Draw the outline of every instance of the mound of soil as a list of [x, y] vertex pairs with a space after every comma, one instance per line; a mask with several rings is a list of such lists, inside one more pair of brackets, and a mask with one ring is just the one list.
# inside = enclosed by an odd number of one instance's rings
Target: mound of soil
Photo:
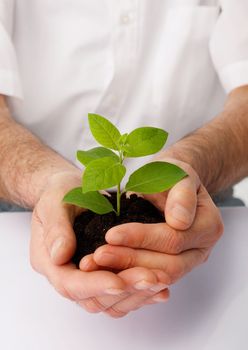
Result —
[[[114, 226], [121, 224], [130, 222], [149, 223], [155, 223], [164, 222], [165, 218], [159, 210], [148, 201], [134, 194], [133, 194], [127, 199], [124, 194], [121, 199], [121, 213], [119, 217], [113, 212], [102, 215], [96, 214], [89, 210], [84, 212], [75, 218], [74, 227], [77, 243], [76, 251], [72, 261], [78, 266], [80, 261], [85, 255], [93, 253], [99, 246], [106, 244], [105, 235], [108, 230]], [[116, 202], [116, 194], [112, 193], [108, 198], [115, 208]]]

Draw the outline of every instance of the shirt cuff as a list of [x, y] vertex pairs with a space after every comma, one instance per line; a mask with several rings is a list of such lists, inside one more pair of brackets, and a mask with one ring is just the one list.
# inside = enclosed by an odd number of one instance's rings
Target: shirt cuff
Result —
[[241, 61], [228, 65], [222, 69], [219, 73], [219, 77], [222, 84], [224, 88], [228, 95], [232, 90], [241, 86], [248, 85], [248, 60], [244, 60], [246, 61]]

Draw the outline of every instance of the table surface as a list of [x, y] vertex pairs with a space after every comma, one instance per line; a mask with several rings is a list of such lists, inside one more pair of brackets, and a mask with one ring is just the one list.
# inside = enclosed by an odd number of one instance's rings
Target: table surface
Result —
[[33, 271], [29, 265], [28, 250], [30, 231], [30, 213], [0, 213], [0, 255], [1, 259], [0, 270], [1, 280], [0, 297], [0, 348], [6, 350], [58, 350], [64, 350], [82, 348], [86, 350], [106, 349], [131, 350], [161, 349], [180, 350], [221, 350], [246, 349], [248, 325], [248, 237], [247, 233], [248, 219], [248, 208], [224, 208], [222, 212], [225, 224], [225, 234], [213, 251], [208, 262], [197, 268], [171, 288], [171, 300], [166, 304], [150, 306], [132, 313], [122, 319], [115, 320], [101, 314], [89, 314], [73, 303], [59, 296], [44, 278]]

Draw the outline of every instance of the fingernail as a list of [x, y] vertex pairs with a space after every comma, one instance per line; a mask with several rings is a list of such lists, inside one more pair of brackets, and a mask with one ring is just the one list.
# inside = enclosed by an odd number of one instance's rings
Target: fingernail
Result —
[[168, 298], [163, 298], [159, 296], [155, 296], [151, 299], [155, 302], [160, 303], [164, 303], [168, 301]]
[[171, 215], [177, 220], [178, 220], [186, 224], [189, 224], [191, 221], [191, 214], [186, 208], [179, 204], [176, 204], [172, 209], [171, 211]]
[[122, 243], [123, 245], [123, 234], [121, 232], [115, 231], [109, 231], [111, 232], [107, 233], [106, 238], [109, 243], [116, 245], [118, 245]]
[[167, 289], [168, 287], [168, 285], [160, 283], [159, 284], [152, 286], [150, 289], [151, 292], [158, 292], [164, 289]]
[[52, 259], [56, 258], [56, 256], [58, 253], [58, 252], [64, 244], [65, 241], [63, 237], [62, 239], [61, 237], [57, 239], [56, 239], [53, 244], [51, 248], [50, 254]]
[[126, 292], [122, 289], [109, 288], [111, 289], [107, 289], [106, 292], [105, 290], [106, 294], [113, 295], [120, 295]]
[[153, 285], [153, 284], [145, 280], [140, 280], [142, 281], [137, 282], [134, 286], [135, 289], [139, 290], [143, 290], [150, 289]]
[[79, 267], [80, 265], [80, 269], [84, 269], [86, 270], [90, 268], [92, 264], [92, 262], [90, 258], [86, 257], [84, 258], [80, 261]]

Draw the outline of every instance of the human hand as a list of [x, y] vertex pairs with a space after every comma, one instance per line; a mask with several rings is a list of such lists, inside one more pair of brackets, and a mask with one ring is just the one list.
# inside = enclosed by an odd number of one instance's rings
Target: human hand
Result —
[[35, 207], [32, 217], [32, 230], [30, 250], [30, 257], [31, 263], [34, 269], [48, 278], [50, 282], [59, 293], [65, 297], [71, 299], [90, 312], [98, 312], [102, 311], [114, 317], [120, 317], [125, 315], [130, 311], [138, 308], [144, 305], [167, 300], [169, 295], [167, 287], [167, 276], [161, 271], [137, 267], [125, 270], [117, 274], [110, 271], [97, 270], [90, 272], [84, 272], [77, 269], [75, 265], [70, 262], [75, 250], [76, 242], [72, 226], [75, 218], [81, 211], [74, 206], [62, 203], [62, 199], [67, 192], [73, 187], [78, 187], [81, 183], [81, 175], [76, 172], [64, 172], [52, 176], [43, 192], [39, 201]]
[[[170, 191], [154, 195], [144, 196], [156, 205], [159, 209], [165, 213], [166, 223], [152, 224], [129, 223], [114, 227], [107, 232], [106, 237], [108, 244], [98, 248], [92, 257], [93, 261], [91, 265], [95, 265], [119, 269], [126, 269], [139, 266], [154, 269], [159, 269], [165, 272], [170, 279], [169, 284], [173, 283], [190, 271], [196, 266], [206, 261], [214, 245], [223, 233], [223, 225], [219, 211], [214, 204], [205, 188], [200, 182], [199, 178], [195, 172], [189, 165], [179, 161], [170, 160], [167, 161], [173, 162], [183, 168], [189, 176], [185, 178], [173, 187]], [[83, 259], [80, 266], [84, 266]]]

